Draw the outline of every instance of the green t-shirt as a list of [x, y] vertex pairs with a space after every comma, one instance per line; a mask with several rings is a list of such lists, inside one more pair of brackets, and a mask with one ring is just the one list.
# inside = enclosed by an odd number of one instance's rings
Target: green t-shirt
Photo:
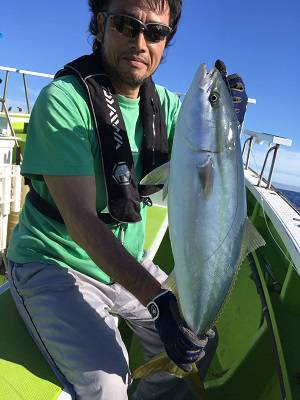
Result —
[[[32, 179], [32, 184], [37, 192], [49, 203], [54, 204], [46, 185], [42, 179], [42, 175], [67, 176], [95, 176], [96, 182], [96, 199], [97, 211], [103, 211], [106, 207], [106, 191], [98, 141], [87, 103], [87, 95], [75, 77], [67, 76], [53, 81], [42, 90], [33, 108], [28, 129], [24, 158], [21, 170], [21, 174]], [[41, 262], [74, 269], [105, 283], [111, 282], [109, 276], [94, 263], [85, 251], [72, 240], [63, 224], [58, 223], [42, 214], [26, 199], [20, 218], [20, 222], [15, 229], [8, 250], [8, 258], [16, 263]], [[142, 141], [142, 123], [139, 114], [139, 99], [130, 99], [123, 96], [118, 96], [118, 101], [124, 120], [131, 148], [138, 182], [141, 178], [142, 170], [140, 152]], [[142, 218], [141, 222], [118, 226], [111, 225], [110, 228], [116, 237], [120, 239], [125, 247], [139, 262], [142, 258], [145, 232], [146, 216], [146, 207], [142, 206], [141, 214]], [[170, 147], [172, 143], [176, 121], [180, 106], [179, 97], [157, 84], [157, 89], [165, 115]]]

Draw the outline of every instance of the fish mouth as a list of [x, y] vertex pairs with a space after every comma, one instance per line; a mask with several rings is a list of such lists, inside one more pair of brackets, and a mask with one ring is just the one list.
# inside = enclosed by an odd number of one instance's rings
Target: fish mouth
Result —
[[208, 91], [211, 86], [213, 81], [218, 73], [218, 70], [214, 67], [209, 70], [207, 68], [206, 64], [201, 64], [199, 68], [198, 81], [199, 81], [198, 85], [199, 89], [201, 89], [205, 91]]

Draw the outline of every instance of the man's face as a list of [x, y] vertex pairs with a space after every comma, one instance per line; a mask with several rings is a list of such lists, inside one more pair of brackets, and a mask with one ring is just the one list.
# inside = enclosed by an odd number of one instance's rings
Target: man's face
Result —
[[[140, 87], [144, 80], [154, 73], [160, 62], [166, 45], [166, 38], [156, 43], [146, 40], [143, 31], [133, 38], [128, 38], [116, 29], [111, 18], [105, 19], [100, 13], [98, 16], [98, 27], [102, 40], [102, 52], [107, 71], [116, 89], [120, 93], [127, 89], [136, 89]], [[145, 23], [154, 22], [169, 25], [170, 16], [168, 7], [160, 13], [150, 10], [148, 6], [143, 1], [133, 0], [113, 0], [107, 13], [128, 15], [136, 18]]]

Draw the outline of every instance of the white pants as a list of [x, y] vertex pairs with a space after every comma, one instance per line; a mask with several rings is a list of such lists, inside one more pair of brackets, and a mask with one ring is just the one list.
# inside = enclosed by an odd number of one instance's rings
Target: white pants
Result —
[[[54, 265], [38, 263], [17, 264], [9, 261], [9, 277], [12, 295], [19, 311], [35, 341], [60, 381], [68, 388], [75, 400], [127, 400], [127, 390], [130, 379], [130, 373], [128, 365], [128, 354], [113, 316], [118, 315], [124, 318], [133, 331], [140, 339], [143, 346], [146, 360], [164, 351], [164, 349], [148, 311], [136, 298], [119, 284], [105, 285], [81, 273]], [[137, 400], [161, 399], [168, 400], [179, 400], [184, 398], [188, 390], [185, 382], [166, 373], [154, 375], [141, 381], [133, 398]], [[149, 260], [142, 264], [160, 283], [166, 279], [167, 275]]]

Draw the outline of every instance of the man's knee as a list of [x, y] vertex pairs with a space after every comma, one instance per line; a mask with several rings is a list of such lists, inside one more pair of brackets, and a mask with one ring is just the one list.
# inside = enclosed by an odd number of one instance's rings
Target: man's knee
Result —
[[82, 377], [81, 381], [73, 384], [76, 395], [76, 400], [112, 400], [110, 399], [126, 400], [128, 399], [127, 394], [128, 383], [129, 377], [128, 371], [123, 377], [114, 373], [110, 373], [102, 371], [93, 371], [89, 372], [82, 373]]

